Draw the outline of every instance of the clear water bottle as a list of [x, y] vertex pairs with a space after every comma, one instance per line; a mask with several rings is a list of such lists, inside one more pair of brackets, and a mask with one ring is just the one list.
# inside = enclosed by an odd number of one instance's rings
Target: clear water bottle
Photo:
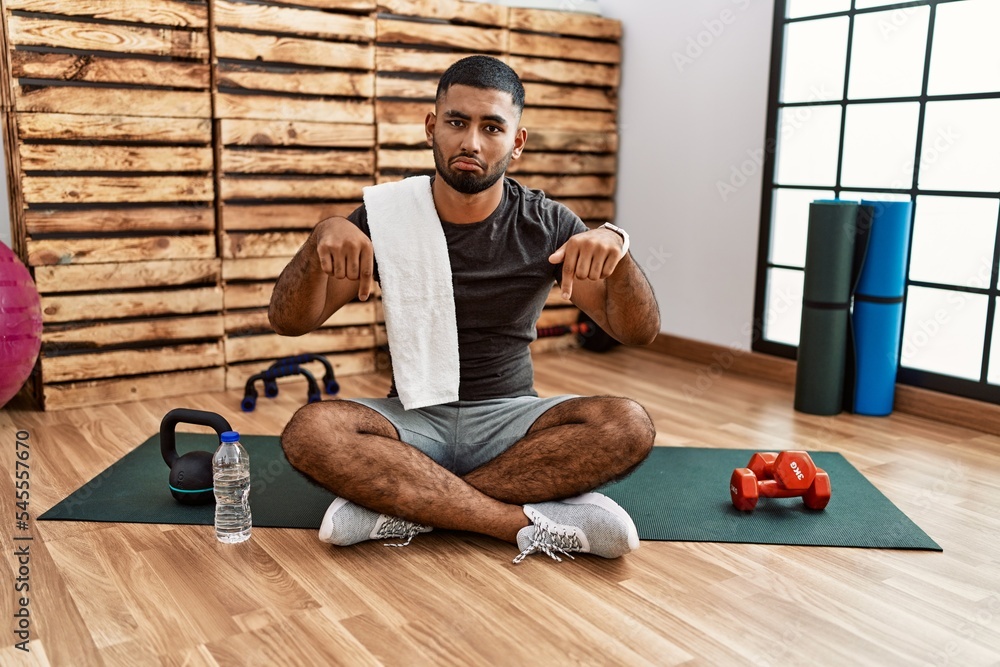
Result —
[[225, 543], [237, 543], [245, 541], [250, 537], [252, 521], [249, 503], [250, 478], [249, 455], [239, 441], [239, 434], [234, 431], [222, 432], [220, 445], [213, 457], [213, 473], [214, 493], [216, 502], [215, 529], [218, 540]]

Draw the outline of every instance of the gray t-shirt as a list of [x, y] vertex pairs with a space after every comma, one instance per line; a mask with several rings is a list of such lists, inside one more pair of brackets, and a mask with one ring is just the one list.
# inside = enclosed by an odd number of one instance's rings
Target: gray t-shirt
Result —
[[[542, 191], [529, 189], [506, 177], [502, 201], [495, 211], [483, 221], [466, 224], [442, 223], [448, 246], [454, 287], [460, 363], [460, 400], [480, 400], [536, 394], [533, 387], [533, 372], [528, 346], [536, 337], [535, 325], [554, 281], [561, 275], [561, 265], [550, 264], [547, 258], [572, 236], [587, 230], [580, 218], [563, 205], [547, 198]], [[370, 237], [366, 211], [363, 205], [347, 217]], [[375, 278], [380, 278], [376, 261]], [[394, 385], [389, 396], [396, 396]]]

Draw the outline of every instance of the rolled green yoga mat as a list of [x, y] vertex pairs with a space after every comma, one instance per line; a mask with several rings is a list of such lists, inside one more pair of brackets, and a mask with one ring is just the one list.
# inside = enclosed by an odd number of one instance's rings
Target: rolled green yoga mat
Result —
[[[838, 453], [817, 452], [812, 455], [817, 465], [830, 473], [834, 495], [827, 509], [819, 512], [807, 510], [800, 499], [762, 499], [753, 513], [738, 512], [731, 504], [728, 487], [733, 468], [746, 466], [752, 450], [658, 447], [632, 475], [601, 490], [621, 504], [635, 520], [641, 540], [732, 542], [941, 550], [938, 546]], [[168, 470], [159, 452], [159, 437], [155, 435], [41, 516], [41, 520], [63, 520], [212, 525], [214, 506], [183, 506], [174, 501], [167, 487]], [[251, 504], [254, 526], [317, 529], [333, 495], [311, 484], [288, 466], [275, 436], [250, 436], [240, 438], [251, 456]], [[213, 450], [219, 440], [215, 434], [177, 433], [178, 452], [183, 453], [195, 449]]]
[[844, 378], [847, 365], [849, 313], [855, 258], [855, 242], [859, 206], [857, 202], [834, 200], [823, 200], [810, 203], [803, 291], [803, 303], [797, 359], [794, 408], [802, 412], [819, 415], [833, 415], [841, 412], [844, 399]]

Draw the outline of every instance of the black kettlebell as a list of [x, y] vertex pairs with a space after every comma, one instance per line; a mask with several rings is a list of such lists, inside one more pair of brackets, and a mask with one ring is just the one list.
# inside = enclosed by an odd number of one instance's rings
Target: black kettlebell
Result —
[[221, 433], [232, 430], [228, 421], [216, 413], [191, 409], [180, 408], [169, 411], [163, 418], [160, 425], [160, 442], [162, 458], [170, 468], [170, 472], [168, 484], [172, 495], [179, 503], [189, 505], [206, 504], [214, 502], [214, 490], [212, 462], [214, 451], [192, 451], [179, 456], [176, 450], [175, 428], [178, 423], [187, 423], [208, 426], [214, 429], [221, 438]]

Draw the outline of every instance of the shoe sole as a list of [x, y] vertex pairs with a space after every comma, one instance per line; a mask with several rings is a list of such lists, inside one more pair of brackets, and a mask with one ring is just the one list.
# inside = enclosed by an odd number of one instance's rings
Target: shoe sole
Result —
[[622, 520], [628, 527], [628, 545], [630, 551], [636, 551], [640, 546], [640, 542], [636, 526], [630, 515], [623, 508], [610, 498], [602, 494], [594, 492], [590, 492], [579, 496], [562, 500], [558, 502], [569, 504], [585, 504], [596, 505]]
[[345, 498], [337, 497], [331, 504], [324, 515], [321, 524], [318, 537], [320, 541], [332, 544], [331, 540], [333, 529], [333, 515], [349, 502]]

